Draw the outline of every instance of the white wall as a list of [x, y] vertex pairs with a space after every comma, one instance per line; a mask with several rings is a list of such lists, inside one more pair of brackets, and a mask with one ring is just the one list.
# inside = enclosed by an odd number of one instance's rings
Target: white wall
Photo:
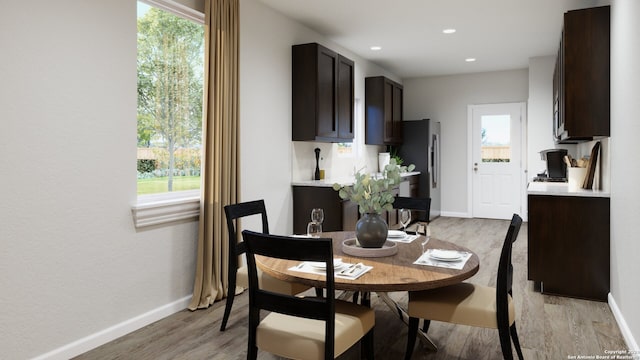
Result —
[[0, 14], [1, 32], [0, 85], [0, 166], [2, 170], [0, 212], [0, 289], [0, 357], [7, 359], [25, 359], [59, 349], [58, 358], [67, 358], [71, 355], [58, 348], [77, 341], [76, 350], [94, 343], [86, 337], [171, 304], [185, 305], [183, 299], [192, 293], [198, 223], [189, 222], [141, 231], [134, 229], [130, 206], [136, 198], [136, 1], [66, 1], [4, 2]]
[[497, 72], [405, 79], [404, 84], [404, 119], [428, 118], [441, 122], [442, 154], [442, 207], [443, 215], [452, 216], [470, 216], [472, 211], [468, 209], [467, 174], [471, 160], [467, 158], [468, 149], [467, 138], [467, 106], [474, 104], [517, 102], [526, 102], [528, 95], [528, 71], [524, 69]]
[[633, 159], [640, 153], [640, 143], [637, 138], [640, 133], [640, 123], [637, 118], [640, 113], [640, 70], [635, 61], [640, 55], [640, 24], [637, 20], [640, 10], [640, 2], [633, 0], [613, 0], [612, 5], [611, 20], [612, 26], [611, 41], [611, 138], [610, 142], [611, 168], [611, 293], [626, 323], [620, 328], [627, 331], [627, 343], [633, 349], [638, 350], [638, 346], [633, 339], [640, 337], [640, 288], [637, 276], [640, 271], [640, 264], [638, 257], [640, 246], [638, 231], [638, 220], [640, 216], [640, 187], [638, 181], [640, 170]]
[[241, 0], [241, 59], [240, 66], [241, 142], [241, 197], [243, 201], [264, 198], [269, 215], [270, 229], [275, 233], [290, 233], [293, 227], [291, 180], [310, 180], [315, 168], [315, 155], [313, 149], [317, 147], [321, 148], [321, 167], [326, 168], [327, 177], [335, 178], [352, 174], [354, 166], [377, 167], [377, 153], [384, 147], [364, 145], [364, 115], [357, 119], [356, 128], [359, 135], [357, 140], [358, 156], [343, 158], [338, 157], [336, 144], [291, 141], [291, 46], [295, 44], [317, 42], [355, 61], [355, 84], [354, 95], [360, 106], [360, 114], [364, 114], [364, 76], [385, 75], [397, 81], [396, 77], [373, 64], [330, 42], [315, 32], [286, 17], [255, 0]]

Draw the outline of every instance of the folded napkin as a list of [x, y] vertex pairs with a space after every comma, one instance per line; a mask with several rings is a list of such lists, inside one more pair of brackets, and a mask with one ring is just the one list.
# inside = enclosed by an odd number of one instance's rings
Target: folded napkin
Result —
[[[355, 280], [373, 268], [372, 266], [368, 266], [361, 263], [354, 264], [344, 263], [339, 266], [334, 266], [334, 276], [340, 278]], [[322, 266], [318, 266], [318, 264], [314, 262], [303, 262], [298, 265], [290, 268], [287, 270], [294, 271], [298, 271], [308, 273], [324, 275], [326, 274], [326, 269]]]
[[453, 250], [429, 249], [419, 257], [413, 264], [439, 267], [455, 269], [462, 269], [472, 254], [469, 252]]

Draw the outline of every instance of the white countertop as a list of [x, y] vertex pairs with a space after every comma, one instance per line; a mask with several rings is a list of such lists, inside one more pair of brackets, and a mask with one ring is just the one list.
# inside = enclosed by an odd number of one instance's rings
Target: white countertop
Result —
[[528, 195], [537, 195], [560, 196], [568, 196], [591, 197], [603, 197], [608, 198], [611, 196], [609, 192], [601, 190], [589, 190], [578, 188], [577, 189], [571, 188], [570, 190], [568, 183], [540, 182], [530, 182], [527, 191]]
[[[354, 183], [354, 176], [344, 177], [319, 180], [307, 180], [293, 181], [291, 186], [303, 186], [326, 187], [332, 187], [334, 183], [338, 183], [342, 185], [350, 185]], [[400, 177], [406, 177], [420, 174], [420, 172], [413, 171], [415, 172], [410, 172], [402, 173]]]

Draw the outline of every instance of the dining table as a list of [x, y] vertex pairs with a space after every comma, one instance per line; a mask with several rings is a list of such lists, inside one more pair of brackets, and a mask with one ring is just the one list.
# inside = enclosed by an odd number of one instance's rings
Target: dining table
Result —
[[[343, 277], [336, 273], [335, 280], [335, 289], [362, 295], [363, 303], [370, 305], [368, 298], [370, 293], [374, 293], [393, 310], [397, 312], [400, 318], [407, 323], [408, 319], [405, 309], [389, 296], [387, 292], [418, 291], [432, 289], [457, 284], [475, 275], [479, 269], [479, 258], [473, 251], [457, 244], [431, 236], [425, 245], [426, 235], [413, 235], [413, 241], [390, 244], [398, 250], [388, 256], [371, 257], [377, 253], [370, 248], [366, 256], [355, 256], [353, 251], [344, 252], [343, 243], [352, 244], [355, 240], [355, 231], [322, 232], [321, 238], [332, 238], [333, 244], [334, 262], [338, 261], [345, 265], [356, 264], [368, 270], [356, 278]], [[299, 271], [303, 264], [298, 261], [278, 259], [261, 256], [256, 256], [257, 266], [266, 273], [280, 280], [300, 283], [316, 288], [325, 288], [326, 275], [325, 271]], [[451, 266], [451, 262], [420, 263], [416, 260], [425, 258], [424, 253], [430, 251], [457, 251], [466, 255], [464, 265]], [[432, 350], [437, 350], [437, 346], [422, 332], [421, 337]]]

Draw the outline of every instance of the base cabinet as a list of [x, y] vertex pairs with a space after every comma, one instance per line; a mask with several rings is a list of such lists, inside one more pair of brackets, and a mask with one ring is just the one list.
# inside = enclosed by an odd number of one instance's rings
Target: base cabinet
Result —
[[359, 218], [358, 207], [357, 203], [348, 200], [344, 200], [339, 197], [338, 192], [331, 187], [297, 186], [293, 186], [293, 230], [295, 234], [306, 234], [307, 225], [311, 220], [311, 210], [314, 208], [322, 208], [324, 211], [323, 232], [348, 230], [355, 231], [355, 225]]
[[610, 199], [600, 197], [528, 195], [528, 279], [533, 280], [543, 293], [593, 300], [606, 301], [610, 288]]
[[[295, 234], [306, 234], [307, 225], [311, 220], [311, 210], [314, 208], [323, 208], [324, 212], [323, 231], [327, 232], [334, 231], [355, 231], [356, 224], [360, 217], [358, 204], [349, 200], [344, 200], [339, 197], [338, 192], [331, 187], [301, 186], [297, 185], [293, 187], [293, 230]], [[400, 188], [394, 189], [394, 194], [398, 195], [416, 197], [418, 196], [418, 181], [422, 174], [404, 177], [403, 182], [410, 193], [407, 194], [401, 193]], [[395, 229], [400, 227], [396, 210], [389, 212], [385, 211], [381, 214], [391, 229]], [[412, 213], [412, 219], [418, 219]]]

